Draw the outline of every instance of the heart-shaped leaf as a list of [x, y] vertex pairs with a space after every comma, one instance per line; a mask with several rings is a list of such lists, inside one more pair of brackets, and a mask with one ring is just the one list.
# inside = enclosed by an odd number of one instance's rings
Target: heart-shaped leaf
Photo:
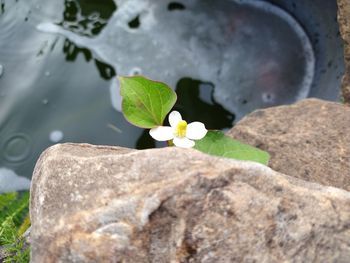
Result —
[[212, 155], [229, 158], [240, 160], [245, 160], [257, 162], [262, 164], [267, 165], [270, 157], [270, 155], [266, 152], [249, 145], [242, 143], [227, 136], [223, 133], [219, 131], [208, 131], [207, 135], [201, 140], [197, 141], [194, 148], [202, 152]]
[[138, 127], [150, 129], [162, 125], [165, 118], [175, 104], [177, 97], [174, 91], [164, 83], [151, 80], [141, 76], [135, 76], [131, 77], [119, 77], [122, 100], [122, 110], [125, 117], [129, 122]]

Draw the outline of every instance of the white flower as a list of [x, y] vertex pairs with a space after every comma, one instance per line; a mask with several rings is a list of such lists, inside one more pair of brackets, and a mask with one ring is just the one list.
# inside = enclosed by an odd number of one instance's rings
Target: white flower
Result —
[[172, 127], [165, 126], [161, 126], [151, 129], [149, 133], [154, 140], [162, 141], [166, 141], [173, 140], [174, 145], [179, 147], [186, 148], [192, 148], [195, 144], [194, 140], [199, 140], [206, 136], [207, 130], [202, 122], [194, 122], [187, 124], [187, 122], [183, 120], [180, 113], [176, 111], [172, 111], [169, 116], [169, 122]]

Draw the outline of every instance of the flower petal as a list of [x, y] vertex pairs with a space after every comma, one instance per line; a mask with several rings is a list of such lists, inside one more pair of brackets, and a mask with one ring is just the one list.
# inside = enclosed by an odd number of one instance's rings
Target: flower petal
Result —
[[190, 139], [196, 140], [200, 140], [200, 139], [204, 138], [207, 132], [207, 129], [206, 129], [204, 124], [200, 122], [193, 122], [189, 124], [188, 124], [186, 133], [186, 137]]
[[158, 141], [165, 141], [170, 140], [174, 138], [173, 128], [172, 127], [164, 126], [158, 126], [160, 127], [152, 128], [149, 132], [150, 136], [154, 139]]
[[195, 142], [187, 138], [186, 137], [182, 138], [175, 137], [173, 140], [174, 145], [178, 147], [185, 148], [192, 148], [195, 144]]
[[169, 115], [168, 119], [170, 124], [173, 129], [175, 129], [176, 128], [178, 123], [182, 120], [181, 114], [177, 111], [172, 111]]

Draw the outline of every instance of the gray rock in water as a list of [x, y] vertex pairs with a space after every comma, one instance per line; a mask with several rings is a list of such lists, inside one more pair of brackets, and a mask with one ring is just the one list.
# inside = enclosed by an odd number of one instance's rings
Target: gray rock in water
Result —
[[328, 185], [350, 190], [350, 108], [342, 104], [314, 99], [308, 99], [290, 106], [284, 106], [255, 111], [243, 119], [230, 131], [226, 134], [236, 139], [258, 147], [267, 151], [271, 154], [271, 159], [269, 165], [274, 170], [309, 181], [316, 182], [324, 185]]
[[62, 144], [51, 147], [42, 154], [35, 168], [31, 191], [31, 261], [36, 263], [65, 262], [226, 262], [348, 262], [350, 255], [350, 195], [347, 191], [304, 181], [279, 173], [259, 164], [209, 156], [193, 150], [168, 148], [138, 151], [115, 147], [106, 147], [81, 144]]

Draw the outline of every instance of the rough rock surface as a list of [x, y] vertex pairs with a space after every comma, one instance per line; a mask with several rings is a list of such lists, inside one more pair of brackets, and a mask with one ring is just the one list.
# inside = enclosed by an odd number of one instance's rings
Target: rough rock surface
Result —
[[338, 103], [324, 101], [316, 99], [308, 99], [292, 105], [276, 107], [256, 111], [245, 117], [234, 127], [226, 134], [236, 139], [258, 147], [269, 152], [271, 156], [269, 166], [273, 169], [280, 172], [309, 181], [316, 182], [324, 185], [337, 187], [350, 190], [350, 108]]
[[346, 69], [342, 82], [342, 94], [345, 103], [350, 104], [350, 1], [348, 0], [337, 0], [338, 6], [338, 21], [341, 34], [342, 37], [344, 41], [344, 57], [346, 68]]
[[194, 150], [168, 148], [137, 151], [114, 147], [68, 144], [52, 146], [42, 154], [35, 168], [31, 191], [31, 217], [32, 223], [31, 238], [32, 250], [31, 261], [36, 263], [65, 262], [222, 262], [350, 262], [350, 193], [340, 189], [307, 182], [275, 172], [269, 168], [258, 164], [208, 156]]

